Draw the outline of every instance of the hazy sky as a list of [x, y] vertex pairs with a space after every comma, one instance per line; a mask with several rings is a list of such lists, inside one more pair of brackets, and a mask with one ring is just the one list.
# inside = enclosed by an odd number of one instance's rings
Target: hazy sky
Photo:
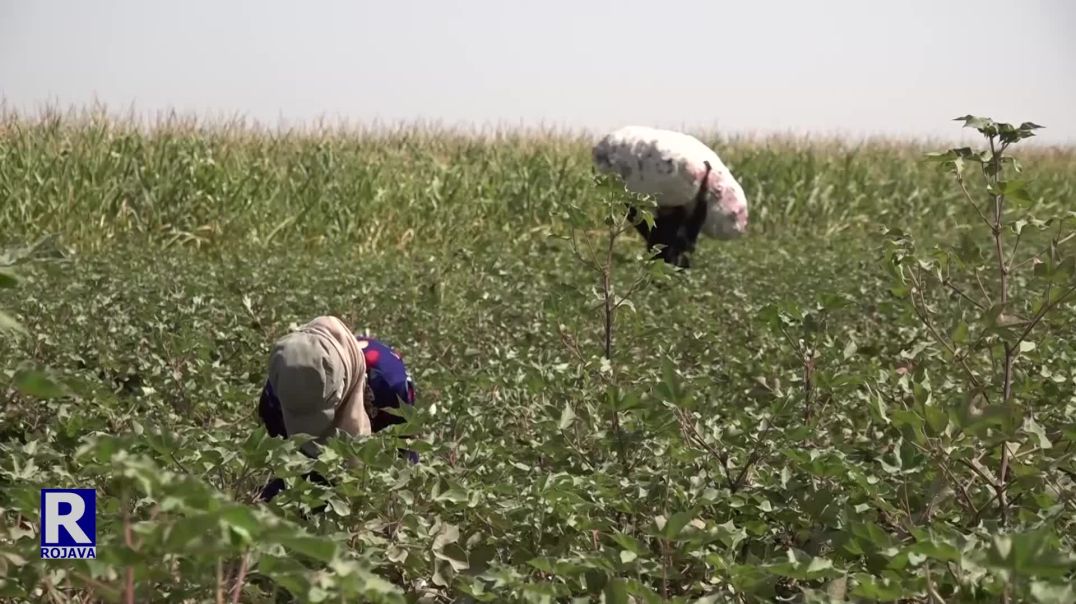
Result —
[[147, 113], [171, 107], [183, 112], [240, 114], [273, 125], [281, 120], [346, 117], [353, 122], [427, 119], [451, 124], [544, 124], [603, 129], [633, 123], [662, 126], [711, 127], [740, 132], [786, 131], [846, 134], [954, 135], [959, 129], [950, 119], [970, 111], [1008, 121], [1032, 120], [1044, 125], [1043, 142], [1076, 142], [1076, 3], [1071, 0], [924, 0], [885, 2], [866, 0], [772, 1], [440, 0], [320, 1], [0, 0], [0, 95], [14, 108], [33, 110], [48, 102], [86, 104], [98, 99], [117, 112], [132, 106]]

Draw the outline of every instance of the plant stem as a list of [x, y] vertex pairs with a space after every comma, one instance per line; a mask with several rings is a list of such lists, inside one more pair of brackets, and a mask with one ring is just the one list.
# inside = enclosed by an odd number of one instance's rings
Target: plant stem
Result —
[[[124, 600], [125, 604], [134, 604], [135, 600], [134, 575], [134, 566], [127, 566], [125, 570], [124, 593]], [[123, 517], [124, 539], [125, 544], [129, 549], [134, 550], [133, 532], [126, 500], [125, 498], [123, 504]]]
[[[991, 136], [989, 140], [991, 152], [991, 168], [990, 180], [994, 193], [994, 222], [992, 226], [999, 280], [999, 295], [1003, 313], [1009, 298], [1008, 268], [1005, 260], [1003, 238], [1004, 194], [1000, 189], [1002, 154], [1008, 145], [1002, 144], [999, 149], [995, 144], [995, 139]], [[1002, 526], [1008, 526], [1009, 506], [1006, 489], [1009, 460], [1009, 450], [1006, 440], [1003, 440], [1001, 457], [997, 475], [997, 494]], [[1002, 397], [1003, 406], [1011, 403], [1014, 364], [1016, 359], [1017, 345], [1006, 342], [1004, 346]]]
[[238, 604], [249, 568], [251, 552], [247, 551], [243, 556], [240, 567], [237, 572], [233, 585], [231, 595], [231, 604]]
[[[618, 225], [614, 224], [609, 228], [605, 261], [602, 267], [602, 283], [604, 314], [604, 340], [603, 353], [613, 375], [609, 385], [615, 384], [615, 370], [612, 363], [614, 318], [616, 310], [613, 288], [614, 248], [616, 239], [622, 231]], [[626, 476], [629, 470], [623, 438], [623, 433], [619, 418], [619, 411], [613, 407], [611, 414], [612, 423], [618, 458]]]
[[612, 334], [615, 310], [612, 290], [612, 251], [614, 238], [610, 235], [607, 261], [602, 273], [604, 312], [604, 357], [611, 362], [612, 360]]
[[216, 562], [216, 577], [217, 581], [216, 583], [215, 600], [216, 604], [225, 604], [225, 582], [222, 558], [218, 556]]

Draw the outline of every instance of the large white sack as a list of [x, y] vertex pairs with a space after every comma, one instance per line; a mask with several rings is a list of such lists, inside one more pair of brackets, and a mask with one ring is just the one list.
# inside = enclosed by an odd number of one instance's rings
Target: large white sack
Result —
[[593, 147], [593, 159], [598, 172], [618, 175], [630, 191], [653, 196], [660, 207], [675, 207], [693, 203], [706, 175], [705, 162], [709, 162], [711, 169], [705, 188], [705, 200], [709, 207], [701, 232], [708, 236], [721, 239], [731, 239], [741, 236], [746, 231], [748, 214], [747, 201], [741, 186], [715, 152], [696, 138], [680, 132], [640, 126], [627, 126], [607, 134]]

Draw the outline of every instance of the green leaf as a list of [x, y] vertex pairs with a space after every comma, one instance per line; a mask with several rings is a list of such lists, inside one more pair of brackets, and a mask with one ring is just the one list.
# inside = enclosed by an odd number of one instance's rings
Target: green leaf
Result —
[[53, 399], [62, 397], [67, 394], [67, 389], [59, 382], [43, 371], [35, 370], [24, 370], [16, 374], [14, 381], [15, 388], [25, 395], [40, 399]]
[[434, 501], [441, 502], [461, 503], [466, 502], [469, 500], [467, 493], [463, 488], [453, 483], [449, 488], [439, 493], [434, 497]]
[[1030, 194], [1027, 190], [1027, 182], [1020, 180], [1015, 180], [1011, 181], [1003, 181], [999, 183], [999, 189], [1001, 193], [1007, 200], [1027, 204], [1032, 203], [1032, 199]]
[[922, 417], [913, 411], [906, 409], [896, 409], [891, 412], [891, 417], [893, 424], [899, 427], [905, 427], [909, 429], [912, 436], [917, 443], [922, 444], [926, 442], [926, 435], [924, 431], [925, 423]]
[[603, 592], [605, 604], [628, 604], [629, 598], [626, 581], [621, 578], [614, 578], [609, 580]]
[[996, 568], [1004, 569], [1018, 577], [1037, 578], [1059, 578], [1070, 572], [1076, 560], [1071, 553], [1061, 551], [1056, 545], [1057, 541], [1046, 529], [993, 536], [993, 548], [990, 552], [989, 564]]
[[325, 563], [331, 562], [335, 557], [337, 553], [337, 547], [336, 543], [326, 538], [322, 538], [310, 536], [284, 536], [279, 539], [280, 544], [286, 548], [293, 551]]
[[469, 565], [466, 553], [458, 543], [448, 543], [443, 548], [434, 550], [434, 556], [449, 563], [453, 569], [457, 572], [468, 569]]
[[954, 121], [963, 121], [966, 128], [974, 128], [984, 135], [989, 136], [997, 134], [997, 125], [992, 119], [970, 115], [954, 118]]
[[1034, 601], [1041, 604], [1076, 604], [1076, 589], [1073, 584], [1064, 582], [1050, 583], [1043, 581], [1032, 581], [1030, 589], [1031, 595]]
[[316, 604], [328, 600], [331, 596], [330, 592], [316, 585], [311, 585], [307, 592], [305, 600], [314, 604]]
[[954, 343], [959, 344], [966, 344], [969, 340], [969, 328], [966, 322], [960, 321], [954, 329], [952, 336], [951, 336]]
[[1011, 124], [1005, 123], [998, 124], [998, 131], [1002, 142], [1009, 143], [1014, 143], [1034, 136], [1034, 130], [1043, 128], [1032, 122], [1025, 122], [1016, 127]]
[[576, 415], [570, 403], [566, 402], [562, 411], [558, 425], [558, 429], [562, 431], [566, 429], [574, 422]]
[[608, 577], [606, 573], [595, 569], [590, 569], [584, 574], [584, 579], [587, 591], [592, 594], [596, 595], [604, 589], [608, 581]]
[[938, 152], [929, 152], [925, 154], [924, 161], [940, 163], [951, 161], [955, 156], [951, 150], [950, 151]]
[[833, 568], [833, 561], [828, 559], [817, 557], [813, 557], [808, 565], [806, 571], [808, 575], [813, 575]]
[[432, 547], [434, 551], [441, 549], [448, 544], [457, 542], [460, 536], [459, 527], [452, 524], [443, 524], [440, 530], [432, 543]]
[[676, 366], [670, 359], [664, 358], [661, 364], [662, 380], [658, 386], [659, 393], [669, 401], [675, 404], [679, 404], [684, 398], [684, 392], [681, 385], [681, 381], [676, 372]]
[[889, 424], [891, 421], [886, 412], [888, 407], [884, 400], [882, 395], [879, 393], [870, 397], [870, 403], [869, 408], [874, 419], [879, 421], [884, 424]]
[[543, 557], [529, 559], [527, 564], [540, 571], [551, 574], [555, 572], [554, 564], [547, 558]]
[[232, 506], [227, 508], [220, 513], [220, 519], [223, 524], [238, 533], [245, 541], [249, 542], [261, 532], [261, 528], [260, 523], [250, 508], [239, 506]]
[[682, 511], [675, 513], [666, 521], [662, 530], [662, 535], [667, 539], [673, 540], [677, 538], [685, 526], [692, 520], [693, 516], [691, 512]]
[[915, 553], [936, 560], [946, 562], [958, 562], [961, 558], [961, 554], [960, 550], [951, 544], [938, 541], [919, 541], [908, 548], [908, 553]]
[[862, 598], [885, 601], [893, 601], [912, 594], [902, 584], [889, 578], [877, 577], [858, 573], [855, 577], [856, 586], [852, 591], [851, 595]]
[[634, 538], [632, 536], [621, 533], [614, 533], [610, 536], [621, 548], [630, 550], [637, 554], [641, 554], [644, 550], [641, 544]]
[[391, 544], [386, 550], [386, 558], [392, 562], [399, 564], [403, 564], [407, 559], [409, 555], [409, 551], [403, 547], [396, 544]]
[[1048, 449], [1052, 448], [1052, 444], [1047, 436], [1044, 428], [1029, 415], [1024, 421], [1023, 430], [1028, 433], [1037, 437], [1038, 445], [1041, 449]]
[[14, 271], [7, 267], [0, 267], [0, 288], [10, 288], [15, 287], [18, 283], [18, 277]]
[[942, 434], [948, 424], [949, 417], [945, 411], [936, 405], [924, 405], [924, 414], [927, 426], [931, 432], [932, 436], [936, 436]]
[[336, 515], [342, 517], [347, 517], [351, 512], [351, 506], [344, 500], [336, 497], [329, 499], [328, 504]]
[[14, 332], [22, 334], [26, 333], [25, 328], [16, 320], [8, 314], [1, 310], [0, 311], [0, 332]]
[[19, 555], [13, 552], [0, 551], [0, 557], [4, 558], [6, 561], [16, 567], [20, 567], [26, 564], [26, 559]]

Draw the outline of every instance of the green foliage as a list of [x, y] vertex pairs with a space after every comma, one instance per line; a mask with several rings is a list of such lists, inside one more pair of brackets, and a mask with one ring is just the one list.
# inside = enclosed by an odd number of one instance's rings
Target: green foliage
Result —
[[[101, 118], [75, 124], [58, 118], [32, 123], [10, 119], [0, 129], [0, 231], [8, 244], [56, 234], [20, 258], [17, 287], [0, 289], [0, 302], [27, 330], [0, 340], [0, 599], [68, 601], [90, 594], [103, 601], [330, 601], [725, 602], [880, 600], [1073, 602], [1076, 313], [1064, 292], [1073, 284], [1071, 201], [1076, 154], [1022, 149], [1020, 167], [1004, 149], [1035, 126], [972, 122], [994, 137], [995, 151], [955, 150], [937, 157], [961, 178], [920, 159], [920, 148], [730, 141], [721, 148], [752, 202], [751, 236], [736, 242], [701, 241], [690, 272], [642, 260], [642, 241], [623, 224], [625, 191], [592, 175], [583, 140], [423, 133], [287, 135], [171, 126], [147, 134]], [[330, 312], [400, 348], [416, 378], [421, 403], [407, 427], [363, 441], [334, 441], [316, 462], [298, 454], [299, 443], [266, 438], [254, 411], [270, 343], [294, 324]], [[99, 491], [98, 561], [54, 563], [38, 560], [36, 526], [39, 487], [92, 486]], [[1008, 295], [1001, 305], [992, 217], [1000, 197]], [[282, 476], [289, 488], [270, 504], [253, 503], [268, 476]], [[424, 463], [409, 466], [394, 455], [405, 433]], [[311, 469], [334, 481], [331, 489], [301, 479]], [[618, 305], [606, 345], [605, 300]], [[1005, 350], [1015, 357], [1005, 398]]]
[[[9, 332], [23, 332], [23, 327], [18, 321], [5, 312], [0, 307], [0, 333]], [[12, 267], [8, 266], [0, 265], [0, 288], [12, 288], [16, 286], [18, 282], [18, 276]]]
[[989, 530], [993, 548], [980, 555], [980, 563], [992, 570], [1004, 600], [1036, 587], [1042, 593], [1062, 594], [1043, 587], [1042, 580], [1071, 584], [1074, 557], [1056, 536], [1072, 534], [1073, 451], [1060, 444], [1073, 427], [1073, 406], [1049, 366], [1060, 359], [1071, 362], [1069, 344], [1058, 340], [1073, 327], [1071, 314], [1063, 311], [1076, 297], [1076, 254], [1069, 243], [1076, 235], [1076, 214], [1069, 212], [1047, 217], [1035, 203], [1026, 180], [1014, 178], [1021, 166], [1005, 153], [1014, 144], [1033, 135], [1038, 126], [1029, 122], [1016, 126], [968, 115], [961, 119], [984, 136], [987, 148], [977, 153], [966, 147], [930, 156], [951, 169], [966, 204], [969, 227], [960, 234], [959, 243], [937, 244], [927, 251], [919, 251], [912, 236], [891, 230], [889, 260], [895, 282], [892, 291], [904, 299], [930, 339], [917, 369], [900, 428], [907, 431], [923, 459], [922, 477], [944, 487], [959, 504], [951, 507], [952, 522]]

